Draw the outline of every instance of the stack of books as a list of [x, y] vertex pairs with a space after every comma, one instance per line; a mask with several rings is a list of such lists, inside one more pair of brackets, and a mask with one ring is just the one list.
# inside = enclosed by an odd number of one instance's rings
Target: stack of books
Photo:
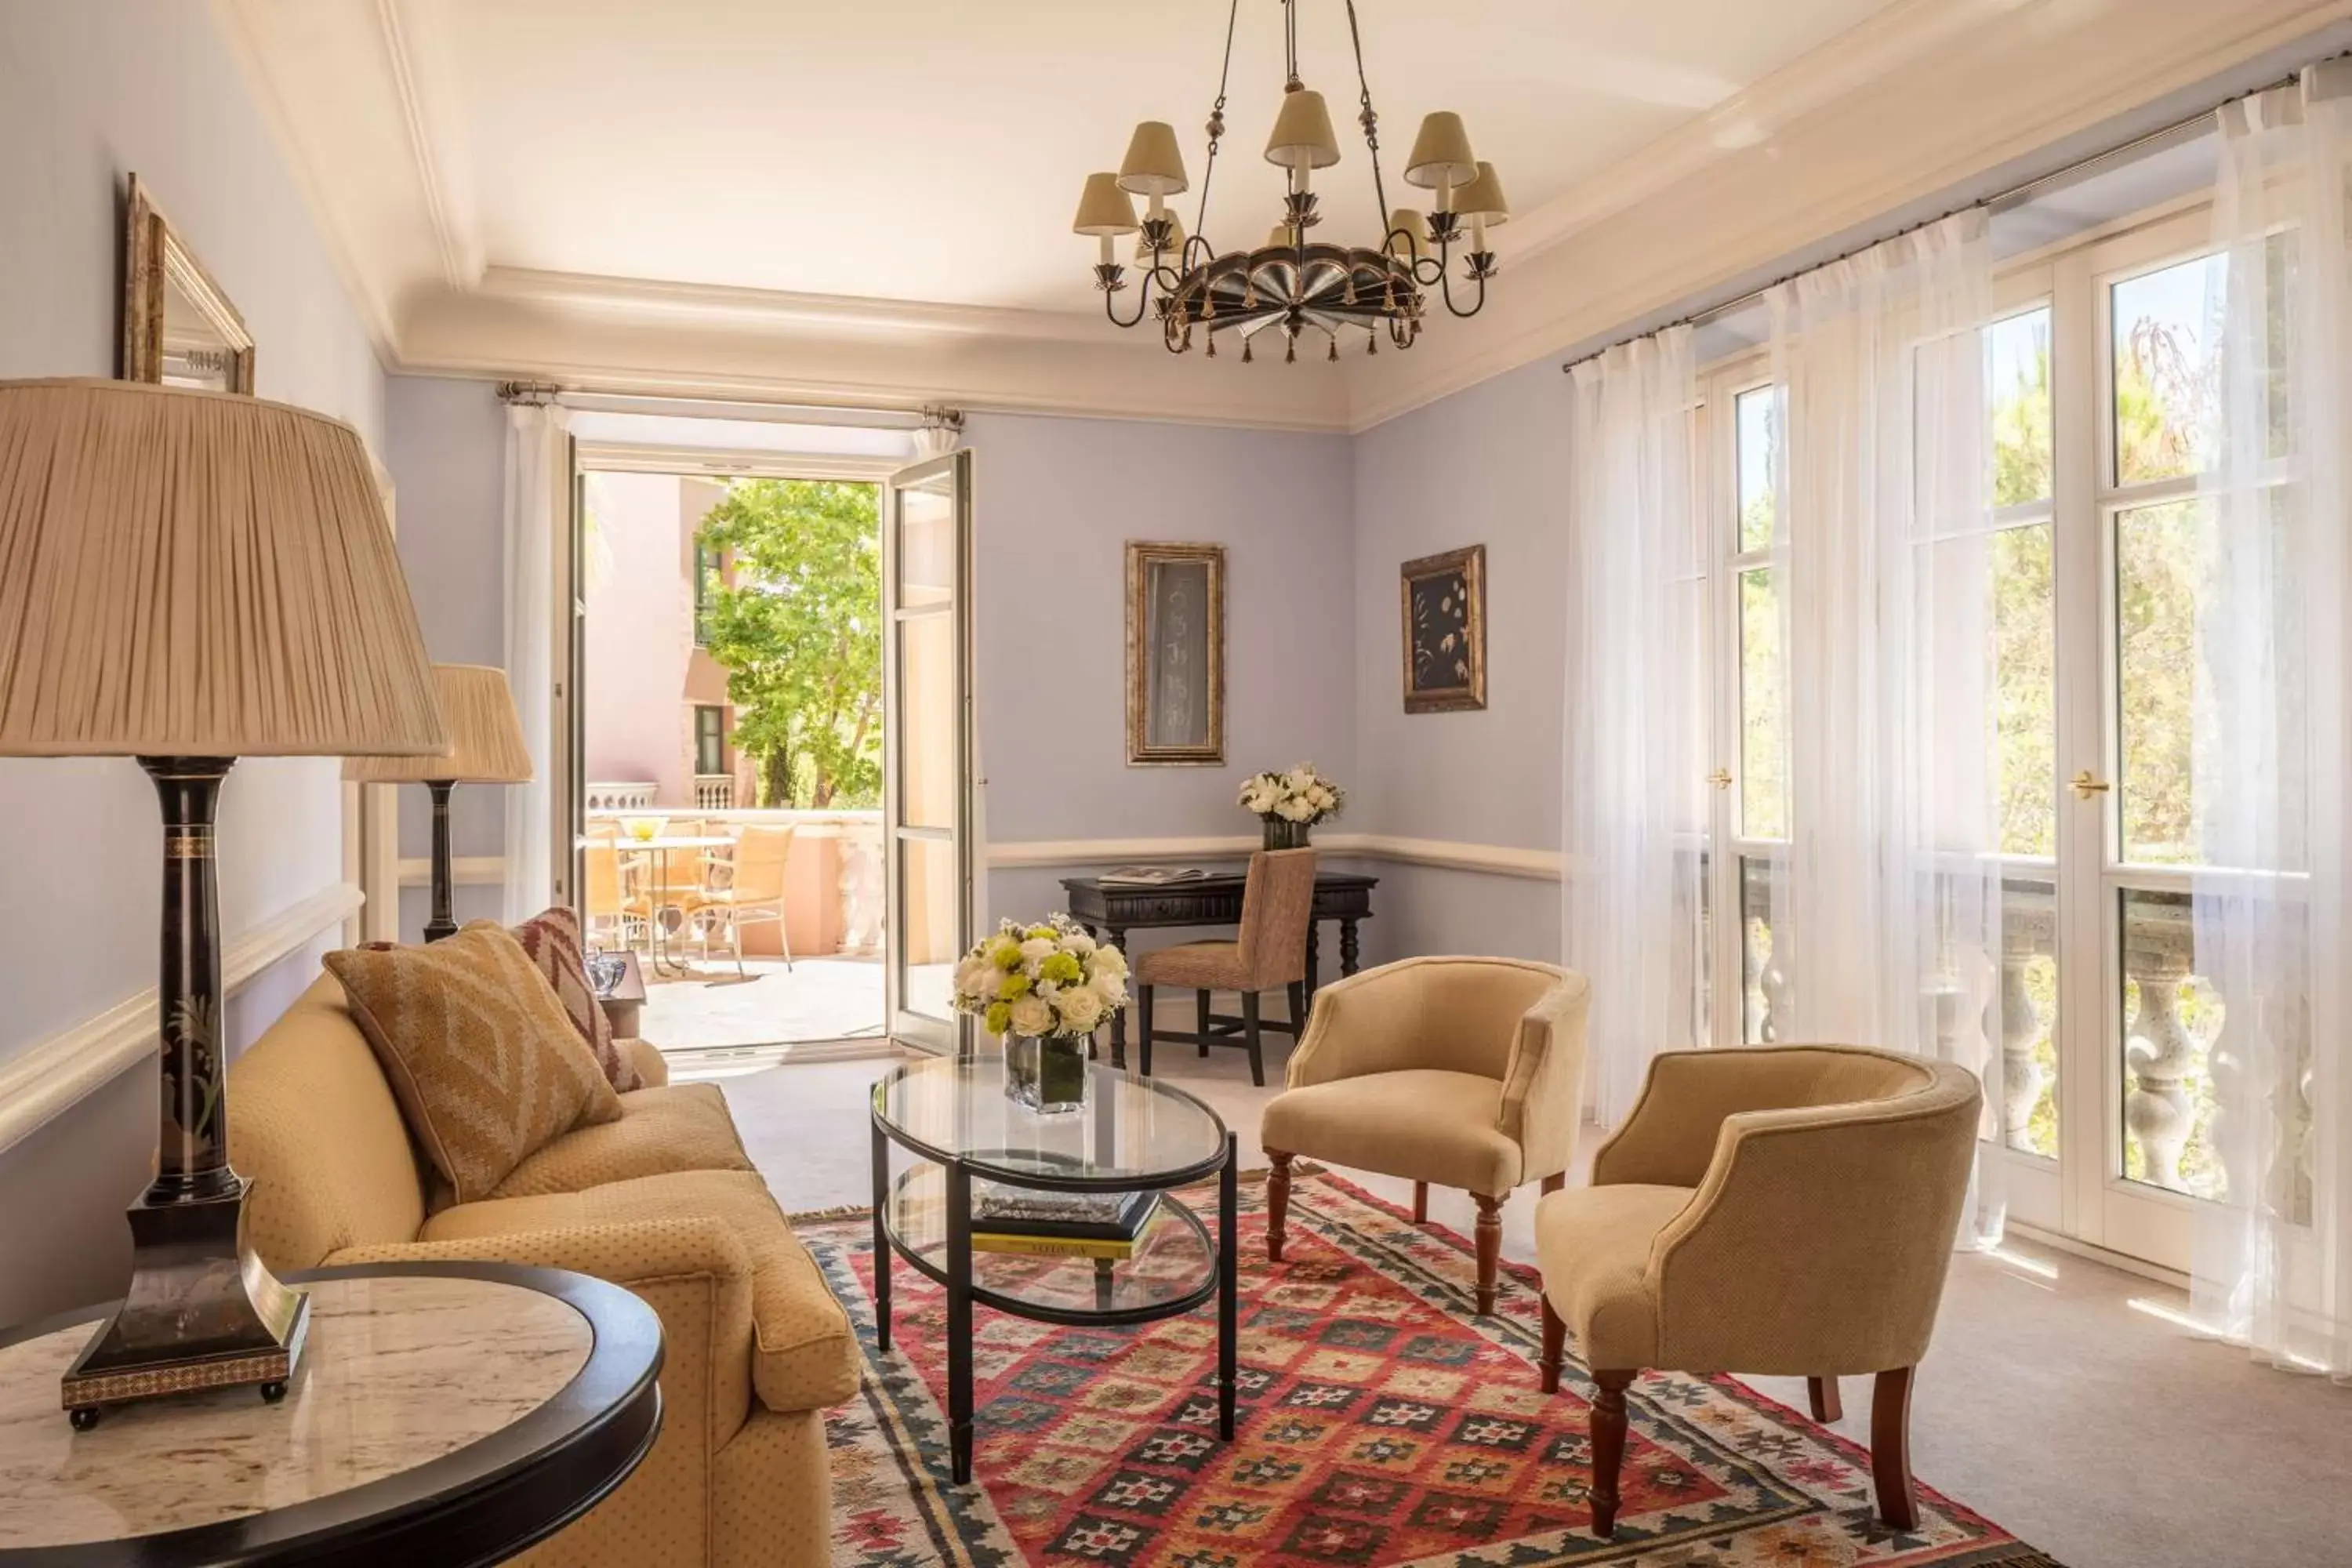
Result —
[[1206, 879], [1210, 873], [1202, 868], [1163, 868], [1131, 866], [1119, 868], [1104, 873], [1097, 879], [1104, 885], [1154, 887], [1177, 885]]
[[971, 1244], [975, 1250], [1037, 1256], [1088, 1258], [1105, 1262], [1127, 1260], [1134, 1255], [1139, 1237], [1158, 1208], [1159, 1193], [1071, 1194], [1046, 1192], [981, 1183], [974, 1189]]

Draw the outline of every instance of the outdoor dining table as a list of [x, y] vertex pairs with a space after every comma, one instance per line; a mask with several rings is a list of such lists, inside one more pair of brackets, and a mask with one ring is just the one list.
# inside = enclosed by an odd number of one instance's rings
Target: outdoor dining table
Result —
[[658, 896], [668, 889], [667, 853], [673, 850], [697, 850], [732, 847], [737, 840], [728, 835], [679, 836], [659, 835], [647, 838], [623, 835], [612, 841], [620, 853], [646, 853], [652, 858], [654, 873], [648, 893], [649, 951], [656, 973], [683, 975], [688, 972], [683, 962], [672, 962], [667, 957], [667, 931], [659, 918], [662, 906]]

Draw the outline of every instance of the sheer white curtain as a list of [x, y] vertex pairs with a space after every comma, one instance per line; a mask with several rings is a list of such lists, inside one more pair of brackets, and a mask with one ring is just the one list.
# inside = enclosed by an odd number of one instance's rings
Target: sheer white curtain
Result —
[[1691, 330], [1682, 326], [1617, 348], [1573, 368], [1570, 479], [1568, 661], [1565, 688], [1563, 933], [1566, 963], [1591, 979], [1590, 1033], [1593, 1105], [1604, 1127], [1620, 1122], [1639, 1093], [1649, 1059], [1659, 1051], [1698, 1045], [1701, 855], [1705, 834], [1705, 588], [1692, 486], [1696, 390]]
[[[1991, 461], [1982, 329], [1989, 316], [1990, 255], [1983, 213], [1959, 214], [1777, 287], [1769, 293], [1777, 420], [1780, 600], [1787, 668], [1790, 844], [1775, 869], [1770, 923], [1779, 1040], [1858, 1044], [1956, 1059], [1984, 1076], [1988, 1107], [2000, 1104], [1997, 974], [2001, 927], [1991, 605]], [[1971, 1211], [1974, 1233], [1998, 1235], [2002, 1209], [1993, 1162], [1986, 1161]]]
[[2309, 72], [2303, 85], [2225, 107], [2214, 235], [2224, 262], [2210, 312], [2217, 331], [2199, 583], [2192, 781], [2201, 863], [2193, 889], [2196, 968], [2221, 1003], [2223, 1020], [2209, 1057], [2217, 1105], [2210, 1131], [2224, 1176], [2221, 1201], [2200, 1211], [2192, 1272], [2198, 1314], [2267, 1359], [2352, 1378], [2352, 1093], [2344, 897], [2352, 871], [2345, 819], [2352, 776], [2352, 636], [2351, 484], [2347, 478], [2352, 426], [2352, 245], [2347, 245], [2346, 181], [2352, 166], [2352, 85], [2336, 61]]
[[553, 404], [509, 404], [503, 514], [506, 666], [523, 734], [533, 762], [533, 782], [506, 788], [503, 913], [509, 924], [540, 912], [550, 902], [553, 885], [553, 837], [558, 818], [552, 774], [559, 733], [552, 695], [557, 631], [556, 578], [559, 543], [569, 534], [571, 482], [567, 411]]

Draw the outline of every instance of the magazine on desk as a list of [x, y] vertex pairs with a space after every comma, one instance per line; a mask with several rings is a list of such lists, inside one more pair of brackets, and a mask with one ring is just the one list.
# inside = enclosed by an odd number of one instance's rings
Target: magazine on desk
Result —
[[1097, 879], [1102, 885], [1155, 887], [1189, 883], [1207, 879], [1213, 873], [1202, 868], [1174, 868], [1123, 867], [1103, 873]]

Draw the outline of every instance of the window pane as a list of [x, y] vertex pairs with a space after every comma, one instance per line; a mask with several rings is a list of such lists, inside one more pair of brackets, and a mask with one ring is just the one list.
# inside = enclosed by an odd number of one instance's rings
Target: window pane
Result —
[[1739, 577], [1741, 741], [1740, 784], [1742, 831], [1748, 837], [1778, 838], [1786, 837], [1786, 700], [1781, 626], [1773, 570], [1765, 568], [1742, 573]]
[[2215, 1102], [2209, 1052], [2223, 1024], [2224, 1003], [2204, 977], [2192, 972], [2194, 940], [2190, 899], [2187, 894], [2128, 889], [2120, 893], [2124, 987], [2124, 1171], [2127, 1179], [2208, 1198], [2224, 1196], [2223, 1171], [2210, 1139]]
[[1738, 549], [1743, 552], [1769, 547], [1777, 534], [1777, 506], [1772, 448], [1775, 424], [1774, 390], [1768, 385], [1740, 395], [1735, 399], [1738, 497]]
[[2003, 935], [2000, 978], [2002, 1075], [2000, 1113], [2003, 1142], [2011, 1149], [2053, 1159], [2059, 1153], [2057, 1032], [2058, 1012], [2054, 883], [2046, 879], [2004, 879], [2002, 914]]
[[2123, 760], [2121, 791], [2124, 859], [2144, 863], [2183, 864], [2197, 860], [2192, 788], [2192, 748], [2200, 557], [2210, 535], [2210, 510], [2201, 500], [2186, 500], [2124, 510], [2116, 521], [2116, 616], [2120, 683], [2118, 703]]
[[2043, 307], [1997, 322], [1987, 331], [1988, 384], [1992, 405], [1996, 470], [1995, 506], [2013, 506], [2048, 499], [2053, 495], [2053, 429], [2051, 399], [2050, 309]]
[[2197, 258], [2114, 284], [2111, 292], [2116, 480], [2126, 485], [2195, 474], [2211, 465], [2209, 423], [2215, 386], [2209, 311], [2218, 310], [2226, 262], [2220, 255]]
[[1745, 856], [1738, 860], [1743, 962], [1743, 1039], [1752, 1044], [1770, 1043], [1777, 1036], [1771, 1009], [1779, 998], [1782, 977], [1772, 966], [1773, 944], [1772, 921], [1774, 863], [1766, 858]]
[[2042, 523], [2004, 530], [1993, 537], [1991, 552], [2000, 763], [2000, 850], [2011, 855], [2054, 856], [2056, 800], [2055, 733], [2055, 609], [2052, 525]]

